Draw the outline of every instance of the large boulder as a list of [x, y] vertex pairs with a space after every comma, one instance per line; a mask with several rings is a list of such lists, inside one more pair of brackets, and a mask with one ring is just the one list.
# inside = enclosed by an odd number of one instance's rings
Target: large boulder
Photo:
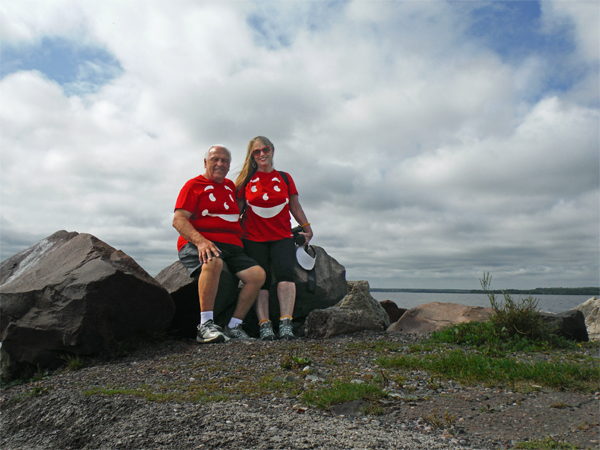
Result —
[[[345, 268], [318, 246], [311, 246], [315, 251], [316, 258], [315, 265], [316, 287], [313, 293], [308, 291], [308, 272], [296, 264], [295, 271], [296, 297], [293, 315], [294, 334], [301, 336], [304, 332], [304, 322], [309, 313], [315, 309], [326, 308], [335, 304], [347, 294], [347, 284], [345, 278]], [[190, 278], [187, 271], [181, 263], [177, 261], [159, 273], [155, 278], [171, 293], [177, 309], [171, 328], [184, 336], [195, 337], [200, 312], [197, 281]], [[221, 325], [226, 325], [233, 314], [237, 300], [239, 280], [226, 269], [221, 275], [215, 308], [215, 322]], [[269, 298], [269, 314], [276, 332], [279, 323], [280, 311], [277, 293], [277, 285], [273, 275]], [[246, 332], [255, 337], [259, 335], [258, 319], [253, 307], [245, 318], [243, 326]]]
[[585, 318], [585, 323], [588, 335], [590, 341], [600, 341], [600, 299], [593, 297], [583, 303], [574, 308], [574, 309], [582, 312]]
[[[200, 321], [200, 311], [198, 285], [198, 277], [191, 278], [186, 267], [178, 260], [157, 274], [155, 280], [161, 284], [168, 291], [174, 302], [176, 310], [169, 328], [172, 333], [186, 337], [195, 338], [197, 333], [197, 326]], [[220, 277], [217, 297], [215, 303], [214, 313], [215, 323], [223, 326], [228, 324], [237, 303], [239, 280], [229, 270], [225, 263]]]
[[9, 379], [30, 365], [50, 368], [60, 364], [64, 354], [91, 355], [107, 349], [116, 342], [144, 333], [160, 332], [166, 330], [176, 309], [167, 291], [139, 266], [133, 259], [91, 235], [74, 232], [59, 231], [29, 248], [4, 261], [0, 266], [0, 295], [2, 374]]
[[488, 320], [493, 312], [492, 308], [473, 307], [452, 303], [431, 302], [426, 304], [420, 305], [405, 312], [402, 317], [388, 328], [388, 331], [394, 331], [406, 333], [413, 333], [424, 334], [434, 332], [452, 324], [474, 321], [483, 322]]
[[327, 338], [338, 335], [364, 330], [384, 331], [390, 324], [389, 316], [380, 303], [371, 296], [369, 290], [369, 285], [367, 281], [348, 282], [348, 294], [338, 303], [332, 307], [325, 309], [315, 310], [310, 313], [306, 321], [306, 336], [310, 338]]
[[556, 334], [570, 340], [585, 342], [589, 341], [588, 333], [586, 327], [584, 314], [578, 310], [570, 310], [560, 313], [540, 312], [541, 316], [544, 322], [552, 328]]

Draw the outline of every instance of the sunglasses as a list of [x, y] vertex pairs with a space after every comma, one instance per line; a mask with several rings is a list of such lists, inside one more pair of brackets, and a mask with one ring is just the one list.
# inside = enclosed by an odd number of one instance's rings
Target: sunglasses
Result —
[[265, 147], [260, 149], [256, 149], [252, 151], [252, 153], [254, 156], [258, 156], [262, 153], [261, 152], [265, 154], [266, 155], [270, 153], [271, 149], [271, 148], [267, 146]]

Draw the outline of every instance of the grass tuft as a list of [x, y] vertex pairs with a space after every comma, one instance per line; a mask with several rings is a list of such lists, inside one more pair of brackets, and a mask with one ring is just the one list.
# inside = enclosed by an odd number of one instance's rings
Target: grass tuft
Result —
[[561, 389], [573, 388], [583, 390], [594, 390], [600, 380], [600, 373], [594, 363], [570, 363], [542, 361], [538, 362], [521, 361], [511, 357], [497, 358], [487, 355], [475, 353], [466, 353], [461, 350], [455, 350], [442, 354], [416, 356], [414, 355], [403, 355], [392, 357], [381, 357], [376, 360], [377, 364], [385, 368], [422, 369], [470, 384], [481, 383], [487, 384], [496, 383], [515, 386], [518, 382], [527, 382], [545, 385], [549, 387]]
[[341, 381], [337, 381], [330, 385], [326, 385], [303, 392], [300, 397], [301, 401], [305, 404], [315, 406], [322, 409], [327, 409], [332, 405], [357, 400], [365, 400], [374, 401], [383, 398], [387, 395], [379, 385], [366, 383], [354, 383]]

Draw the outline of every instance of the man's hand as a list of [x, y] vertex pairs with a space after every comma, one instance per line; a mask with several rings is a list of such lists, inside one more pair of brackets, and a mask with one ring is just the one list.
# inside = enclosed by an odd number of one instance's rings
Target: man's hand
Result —
[[182, 209], [176, 209], [174, 216], [173, 225], [182, 237], [197, 247], [199, 252], [199, 261], [203, 264], [209, 261], [214, 257], [219, 257], [221, 252], [213, 242], [205, 238], [194, 228], [190, 222], [190, 219], [193, 213]]
[[209, 261], [214, 257], [219, 257], [220, 251], [216, 245], [212, 241], [204, 239], [199, 243], [194, 244], [198, 247], [199, 259], [202, 264], [204, 264]]

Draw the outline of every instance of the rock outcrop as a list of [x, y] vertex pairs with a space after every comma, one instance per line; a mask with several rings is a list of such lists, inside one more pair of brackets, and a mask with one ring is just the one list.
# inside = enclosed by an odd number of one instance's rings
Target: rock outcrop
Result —
[[484, 322], [488, 320], [492, 314], [492, 308], [473, 307], [452, 303], [431, 302], [426, 304], [420, 305], [405, 312], [401, 319], [389, 327], [387, 331], [395, 331], [407, 333], [416, 333], [421, 334], [433, 332], [452, 324], [474, 321]]
[[310, 338], [327, 338], [338, 335], [364, 330], [384, 331], [390, 324], [389, 316], [377, 300], [370, 295], [368, 281], [350, 281], [348, 285], [348, 294], [335, 306], [325, 309], [314, 310], [308, 316], [306, 323], [306, 336]]
[[582, 312], [585, 318], [585, 323], [588, 335], [590, 341], [600, 341], [600, 299], [593, 297], [583, 303], [574, 308], [574, 309]]
[[0, 295], [2, 374], [9, 379], [28, 366], [52, 367], [61, 364], [61, 356], [66, 354], [91, 355], [107, 349], [114, 343], [142, 333], [160, 332], [166, 330], [176, 309], [167, 291], [139, 266], [132, 258], [91, 235], [60, 231], [4, 261], [0, 267]]
[[[310, 246], [315, 250], [316, 258], [315, 266], [316, 286], [314, 292], [308, 292], [308, 273], [296, 263], [295, 270], [296, 298], [293, 316], [294, 333], [298, 336], [304, 335], [304, 323], [309, 313], [315, 309], [327, 308], [337, 303], [347, 294], [347, 284], [345, 278], [345, 268], [319, 246]], [[178, 261], [163, 270], [156, 276], [156, 280], [164, 286], [173, 298], [177, 308], [171, 329], [185, 336], [195, 337], [200, 312], [198, 296], [197, 280], [191, 279], [183, 265]], [[221, 325], [226, 325], [234, 311], [237, 300], [239, 279], [225, 269], [221, 276], [215, 309], [215, 322]], [[269, 315], [277, 332], [280, 314], [276, 282], [273, 275], [269, 299]], [[252, 336], [259, 336], [258, 320], [253, 307], [244, 320], [244, 329]]]

